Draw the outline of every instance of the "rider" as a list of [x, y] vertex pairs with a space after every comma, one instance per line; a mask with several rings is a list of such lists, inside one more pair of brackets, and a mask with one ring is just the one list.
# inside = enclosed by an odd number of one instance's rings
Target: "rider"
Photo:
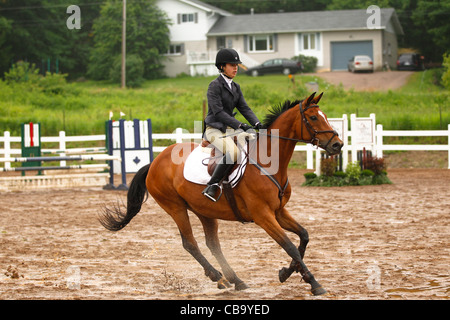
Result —
[[[234, 134], [252, 129], [261, 129], [261, 124], [257, 117], [247, 104], [244, 98], [239, 85], [233, 81], [238, 69], [238, 64], [242, 63], [237, 52], [233, 49], [226, 48], [221, 50], [217, 53], [215, 64], [221, 74], [214, 80], [209, 85], [207, 93], [208, 105], [208, 111], [205, 121], [206, 128], [204, 137], [213, 145], [222, 152], [224, 156], [217, 165], [207, 186], [201, 193], [213, 201], [217, 201], [215, 195], [219, 188], [219, 183], [230, 171], [237, 160], [238, 154], [238, 149], [233, 139]], [[236, 119], [233, 112], [236, 107], [237, 109], [253, 127]]]

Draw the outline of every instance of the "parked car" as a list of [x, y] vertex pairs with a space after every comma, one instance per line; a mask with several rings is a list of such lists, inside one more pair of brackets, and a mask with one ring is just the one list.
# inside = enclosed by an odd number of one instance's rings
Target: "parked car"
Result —
[[351, 57], [353, 58], [349, 60], [348, 65], [348, 71], [353, 72], [353, 73], [359, 71], [366, 71], [373, 72], [373, 62], [371, 58], [369, 56], [365, 55], [358, 55]]
[[397, 61], [397, 70], [423, 70], [425, 69], [424, 64], [424, 57], [419, 54], [413, 53], [405, 53], [400, 55]]
[[287, 59], [277, 58], [279, 59], [272, 59], [266, 61], [260, 65], [253, 67], [249, 68], [246, 72], [247, 75], [256, 76], [273, 73], [278, 74], [276, 73], [282, 74], [280, 73], [287, 75], [296, 73], [303, 70], [303, 66], [301, 62]]

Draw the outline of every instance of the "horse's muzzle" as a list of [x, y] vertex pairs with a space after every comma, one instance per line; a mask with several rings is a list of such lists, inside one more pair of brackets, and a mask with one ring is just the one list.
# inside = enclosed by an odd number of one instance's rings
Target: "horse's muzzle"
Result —
[[325, 151], [326, 151], [328, 155], [334, 155], [339, 154], [344, 144], [340, 141], [336, 141], [331, 143], [326, 146]]

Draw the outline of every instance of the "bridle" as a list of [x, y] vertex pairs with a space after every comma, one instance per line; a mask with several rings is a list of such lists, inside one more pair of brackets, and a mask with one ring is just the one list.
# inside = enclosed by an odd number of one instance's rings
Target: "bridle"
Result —
[[[333, 133], [332, 137], [331, 137], [323, 148], [326, 149], [327, 147], [335, 136], [338, 136], [338, 133], [334, 130], [325, 130], [319, 131], [314, 128], [310, 123], [306, 117], [305, 111], [311, 108], [320, 107], [316, 104], [307, 106], [303, 109], [300, 101], [299, 106], [301, 116], [307, 130], [312, 139], [308, 140], [303, 139], [303, 125], [301, 125], [301, 132], [300, 139], [278, 136], [266, 133], [258, 132], [259, 136], [261, 134], [271, 137], [299, 142], [311, 143], [313, 145], [319, 146], [319, 139], [316, 137], [320, 134], [325, 133]], [[254, 165], [266, 176], [275, 184], [279, 191], [278, 196], [280, 200], [280, 208], [281, 206], [281, 202], [289, 183], [288, 178], [283, 186], [277, 181], [275, 177], [267, 172], [264, 167], [257, 163], [257, 161], [248, 157], [249, 162]]]
[[308, 140], [303, 139], [303, 127], [301, 124], [301, 130], [300, 139], [286, 137], [263, 133], [260, 132], [259, 134], [263, 134], [270, 137], [273, 137], [285, 140], [289, 140], [299, 142], [309, 143], [313, 145], [319, 146], [319, 139], [316, 137], [320, 134], [327, 133], [333, 133], [332, 137], [331, 137], [323, 148], [325, 150], [335, 136], [338, 136], [338, 133], [334, 130], [325, 130], [319, 131], [314, 128], [310, 123], [305, 115], [305, 111], [312, 108], [316, 107], [318, 108], [319, 106], [315, 104], [307, 106], [303, 109], [300, 101], [299, 106], [300, 112], [302, 119], [303, 123], [304, 123], [307, 130], [312, 139]]
[[[319, 108], [319, 106], [315, 104], [314, 105], [310, 105], [303, 109], [300, 102], [299, 106], [300, 110], [300, 113], [302, 117], [302, 121], [304, 122], [308, 132], [311, 136], [312, 137], [310, 141], [301, 141], [304, 142], [311, 143], [313, 146], [315, 141], [317, 146], [319, 145], [319, 140], [316, 136], [323, 133], [333, 133], [332, 137], [331, 137], [323, 148], [324, 149], [326, 149], [329, 144], [333, 139], [336, 136], [338, 136], [338, 133], [334, 130], [325, 130], [319, 131], [315, 130], [308, 120], [305, 115], [305, 111], [311, 108], [315, 107]], [[303, 137], [303, 126], [301, 126], [301, 137]]]

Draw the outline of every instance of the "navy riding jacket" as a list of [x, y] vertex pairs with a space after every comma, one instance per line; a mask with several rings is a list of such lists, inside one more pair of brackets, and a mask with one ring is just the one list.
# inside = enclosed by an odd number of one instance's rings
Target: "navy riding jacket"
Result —
[[225, 133], [227, 126], [237, 130], [241, 123], [241, 122], [233, 117], [236, 115], [233, 112], [235, 107], [253, 127], [259, 120], [247, 104], [245, 100], [239, 85], [233, 81], [231, 82], [232, 88], [230, 88], [221, 74], [219, 77], [212, 81], [209, 86], [207, 91], [208, 107], [208, 112], [205, 120], [205, 124], [218, 129]]

